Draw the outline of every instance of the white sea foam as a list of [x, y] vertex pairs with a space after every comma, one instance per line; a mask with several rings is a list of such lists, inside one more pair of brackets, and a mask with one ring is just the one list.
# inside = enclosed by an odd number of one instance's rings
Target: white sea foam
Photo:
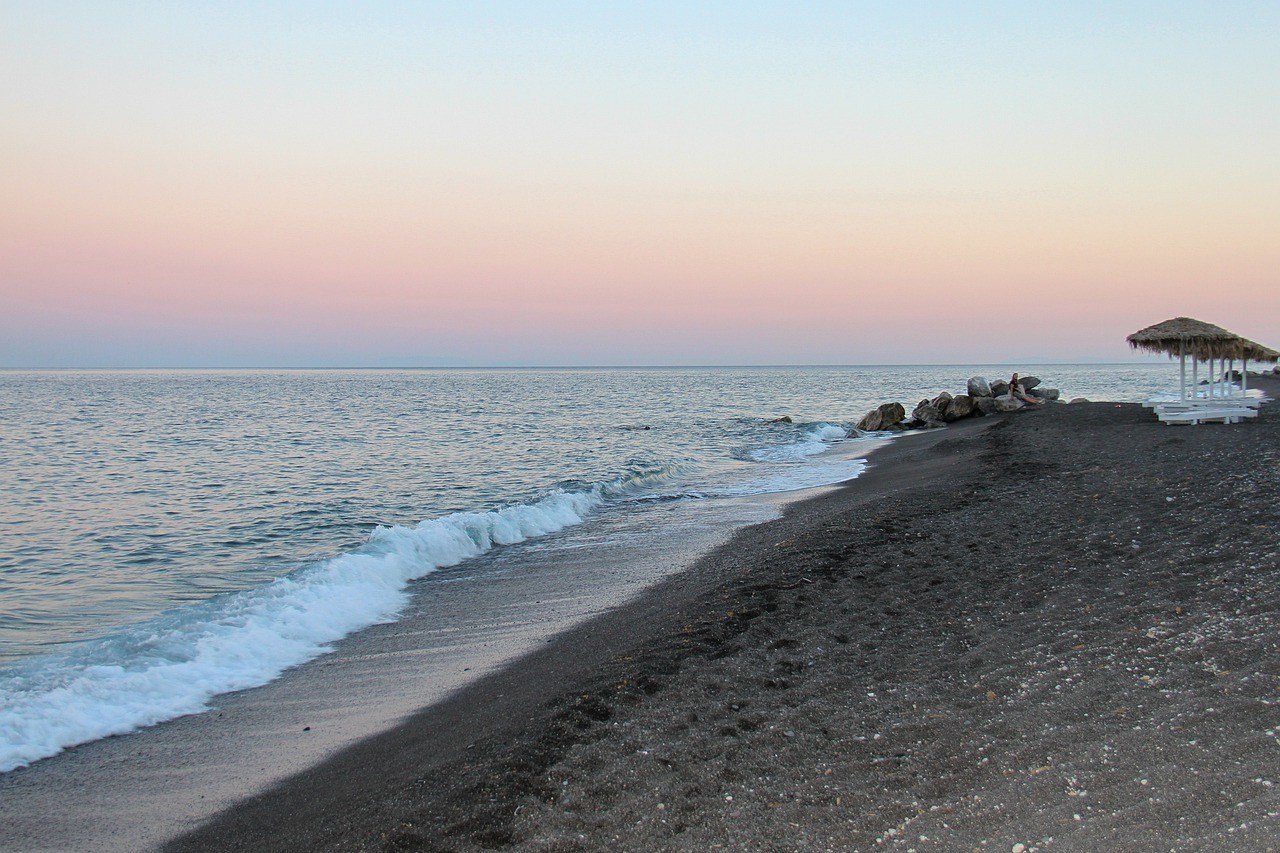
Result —
[[[284, 671], [328, 651], [333, 642], [360, 628], [393, 620], [408, 602], [408, 582], [500, 546], [542, 536], [578, 523], [610, 495], [626, 490], [629, 481], [623, 480], [578, 492], [556, 492], [534, 503], [487, 512], [458, 513], [420, 523], [415, 527], [377, 527], [365, 547], [280, 577], [266, 585], [175, 610], [116, 635], [82, 644], [61, 655], [32, 659], [0, 677], [0, 772], [21, 767], [71, 746], [205, 710], [214, 695], [266, 684]], [[657, 476], [651, 471], [637, 478], [649, 482]]]
[[829, 449], [830, 443], [848, 438], [848, 431], [841, 427], [827, 422], [808, 425], [798, 441], [749, 450], [748, 455], [752, 460], [760, 462], [786, 462], [799, 461]]

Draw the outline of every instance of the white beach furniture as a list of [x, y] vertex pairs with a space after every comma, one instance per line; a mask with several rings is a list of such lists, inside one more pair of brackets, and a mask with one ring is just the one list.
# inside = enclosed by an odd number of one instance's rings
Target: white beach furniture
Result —
[[1196, 405], [1188, 407], [1181, 407], [1174, 405], [1156, 407], [1157, 418], [1165, 424], [1184, 424], [1197, 425], [1202, 423], [1219, 421], [1228, 424], [1240, 423], [1243, 419], [1256, 417], [1258, 413], [1257, 409], [1231, 405], [1226, 403], [1215, 406], [1206, 406]]
[[[1257, 391], [1248, 389], [1248, 360], [1275, 362], [1280, 353], [1214, 325], [1190, 318], [1179, 317], [1146, 328], [1129, 336], [1127, 340], [1133, 348], [1179, 356], [1179, 389], [1177, 395], [1159, 395], [1148, 399], [1143, 405], [1154, 410], [1159, 420], [1167, 424], [1197, 424], [1213, 421], [1231, 424], [1255, 417], [1266, 396]], [[1198, 377], [1200, 361], [1208, 362], [1210, 381], [1202, 386]], [[1241, 359], [1240, 385], [1231, 381], [1236, 359]], [[1192, 380], [1188, 388], [1186, 365], [1188, 355], [1192, 361]]]
[[1176, 393], [1162, 394], [1151, 397], [1142, 403], [1143, 407], [1153, 409], [1177, 404], [1211, 406], [1219, 406], [1226, 403], [1257, 409], [1270, 398], [1257, 389], [1243, 390], [1237, 386], [1225, 386], [1226, 393], [1209, 398], [1207, 390], [1202, 390], [1184, 397]]

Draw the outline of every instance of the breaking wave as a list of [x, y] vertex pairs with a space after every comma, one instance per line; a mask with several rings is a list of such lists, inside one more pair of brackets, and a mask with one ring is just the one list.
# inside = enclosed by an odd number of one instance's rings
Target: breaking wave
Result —
[[361, 628], [394, 620], [407, 604], [409, 582], [499, 547], [543, 536], [577, 524], [603, 504], [664, 480], [664, 469], [649, 468], [579, 491], [557, 490], [534, 502], [483, 512], [462, 512], [424, 521], [414, 526], [378, 526], [362, 548], [297, 570], [254, 589], [217, 596], [198, 604], [180, 607], [106, 637], [81, 643], [62, 653], [29, 659], [0, 674], [0, 772], [12, 770], [75, 745], [206, 710], [213, 696], [269, 683], [284, 671], [329, 651], [332, 643]]

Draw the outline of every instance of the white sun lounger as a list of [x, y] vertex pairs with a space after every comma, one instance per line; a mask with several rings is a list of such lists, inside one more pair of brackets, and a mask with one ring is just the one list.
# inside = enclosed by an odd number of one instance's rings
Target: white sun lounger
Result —
[[1226, 424], [1240, 423], [1244, 418], [1256, 417], [1258, 413], [1256, 409], [1244, 406], [1223, 405], [1216, 407], [1201, 406], [1197, 405], [1188, 407], [1162, 405], [1155, 408], [1158, 419], [1165, 424], [1188, 424], [1193, 425], [1213, 421], [1220, 421]]
[[1215, 397], [1196, 396], [1183, 399], [1174, 394], [1154, 396], [1146, 400], [1142, 405], [1147, 408], [1155, 408], [1160, 406], [1179, 405], [1210, 407], [1216, 408], [1225, 406], [1232, 407], [1244, 406], [1256, 409], [1262, 405], [1267, 399], [1263, 393], [1256, 389], [1250, 389], [1244, 395]]

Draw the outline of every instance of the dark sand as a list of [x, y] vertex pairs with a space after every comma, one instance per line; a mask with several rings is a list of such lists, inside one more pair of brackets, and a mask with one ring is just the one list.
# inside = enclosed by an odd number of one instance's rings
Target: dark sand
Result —
[[1269, 849], [1280, 842], [1280, 587], [1280, 405], [1238, 426], [1168, 427], [1134, 404], [1057, 405], [900, 441], [872, 456], [873, 468], [846, 487], [790, 507], [782, 519], [744, 530], [717, 552], [628, 605], [572, 630], [533, 655], [226, 813], [173, 846], [177, 849], [472, 849], [511, 845], [540, 849], [1019, 849]]

